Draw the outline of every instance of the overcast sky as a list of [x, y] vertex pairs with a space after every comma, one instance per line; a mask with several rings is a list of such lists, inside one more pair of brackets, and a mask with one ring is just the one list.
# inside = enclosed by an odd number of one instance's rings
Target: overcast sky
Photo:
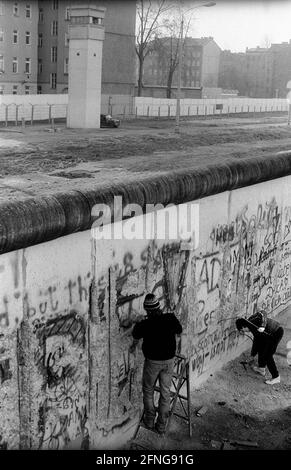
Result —
[[[193, 37], [213, 36], [219, 46], [223, 49], [229, 49], [235, 52], [244, 52], [247, 47], [254, 47], [258, 46], [263, 47], [271, 43], [289, 42], [291, 38], [291, 0], [216, 0], [216, 5], [208, 8], [204, 7], [196, 8], [192, 11], [192, 27], [189, 35]], [[194, 6], [199, 5], [206, 2], [196, 0], [182, 0], [184, 5], [185, 10]]]

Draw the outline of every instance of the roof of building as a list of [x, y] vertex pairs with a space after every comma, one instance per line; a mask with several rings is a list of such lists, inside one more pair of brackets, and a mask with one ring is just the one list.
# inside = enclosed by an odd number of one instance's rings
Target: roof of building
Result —
[[[213, 38], [214, 37], [203, 37], [199, 38], [185, 37], [186, 45], [197, 46], [201, 46], [203, 47], [209, 44], [210, 43], [214, 43], [219, 47]], [[160, 40], [158, 41], [162, 41], [166, 42], [171, 40], [174, 41], [178, 41], [179, 38], [175, 37], [166, 36], [158, 39]], [[155, 40], [151, 41], [153, 43], [154, 41]]]

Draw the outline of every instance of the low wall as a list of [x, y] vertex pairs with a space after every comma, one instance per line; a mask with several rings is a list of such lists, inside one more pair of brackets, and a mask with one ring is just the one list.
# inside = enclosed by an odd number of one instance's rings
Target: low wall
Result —
[[[55, 119], [66, 119], [68, 96], [67, 94], [48, 94], [46, 95], [4, 95], [0, 96], [0, 122], [16, 122], [20, 123], [23, 119], [30, 122]], [[181, 116], [212, 115], [227, 115], [232, 113], [288, 112], [288, 104], [286, 100], [280, 99], [224, 98], [226, 99], [181, 99]], [[176, 99], [138, 97], [134, 97], [127, 95], [102, 95], [101, 104], [101, 112], [107, 114], [126, 117], [130, 116], [163, 117], [174, 117], [176, 114]]]
[[[236, 316], [251, 314], [257, 302], [261, 302], [271, 315], [275, 315], [288, 305], [291, 294], [291, 189], [291, 154], [287, 152], [262, 159], [256, 159], [150, 179], [127, 186], [118, 185], [99, 191], [79, 191], [0, 205], [0, 373], [0, 447], [11, 449], [99, 448], [106, 449], [121, 447], [134, 434], [141, 412], [141, 380], [143, 357], [139, 346], [135, 353], [129, 353], [132, 327], [142, 313], [142, 302], [146, 292], [154, 291], [164, 306], [175, 310], [183, 325], [182, 352], [189, 356], [191, 385], [194, 389], [211, 374], [251, 345], [238, 334], [235, 328]], [[200, 205], [198, 248], [181, 245], [179, 241], [135, 240], [98, 241], [91, 237], [91, 209], [97, 203], [106, 203], [113, 208], [113, 195], [122, 195], [125, 203], [179, 204], [193, 200]]]
[[[30, 122], [55, 119], [66, 119], [68, 99], [68, 94], [47, 94], [31, 95], [0, 95], [0, 122], [21, 122], [23, 119]], [[102, 95], [101, 100], [101, 112], [115, 115], [132, 115], [134, 112], [134, 97], [127, 95]]]
[[[180, 112], [181, 116], [210, 115], [218, 115], [222, 114], [227, 115], [230, 113], [258, 113], [263, 112], [288, 111], [288, 104], [286, 100], [282, 99], [266, 99], [244, 98], [225, 98], [223, 99], [181, 99]], [[137, 97], [135, 99], [135, 114], [138, 116], [176, 116], [176, 100], [172, 99]]]

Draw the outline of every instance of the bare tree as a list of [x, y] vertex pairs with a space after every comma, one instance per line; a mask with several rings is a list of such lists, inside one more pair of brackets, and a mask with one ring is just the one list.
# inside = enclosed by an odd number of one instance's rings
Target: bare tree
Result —
[[190, 20], [188, 20], [184, 28], [182, 29], [181, 17], [175, 16], [170, 22], [167, 18], [164, 22], [162, 30], [163, 36], [156, 38], [153, 44], [153, 49], [157, 54], [159, 63], [163, 64], [163, 68], [165, 71], [165, 77], [167, 98], [171, 98], [172, 93], [173, 77], [179, 63], [179, 60], [183, 58], [179, 56], [179, 39], [182, 39], [182, 48], [183, 54], [186, 39], [190, 24]]
[[158, 33], [160, 26], [159, 22], [162, 15], [172, 7], [167, 0], [138, 0], [137, 5], [137, 19], [138, 23], [137, 28], [136, 47], [136, 51], [138, 59], [138, 96], [142, 96], [143, 76], [143, 67], [145, 58], [150, 51], [150, 44]]

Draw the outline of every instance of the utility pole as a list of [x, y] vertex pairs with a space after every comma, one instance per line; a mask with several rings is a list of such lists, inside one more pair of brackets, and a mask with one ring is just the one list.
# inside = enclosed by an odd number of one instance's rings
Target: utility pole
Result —
[[182, 65], [183, 49], [182, 45], [183, 37], [184, 22], [184, 18], [182, 17], [180, 29], [179, 40], [179, 49], [178, 76], [177, 90], [176, 111], [176, 121], [175, 132], [179, 133], [180, 129], [180, 113], [181, 91], [181, 85]]
[[209, 3], [201, 4], [197, 5], [189, 9], [185, 12], [181, 12], [181, 4], [180, 7], [180, 27], [179, 42], [179, 46], [178, 51], [179, 51], [178, 74], [177, 86], [176, 109], [176, 117], [175, 132], [178, 133], [180, 132], [180, 119], [181, 97], [181, 80], [182, 72], [183, 50], [183, 44], [184, 22], [184, 14], [197, 8], [204, 7], [211, 7], [217, 4], [214, 2], [207, 2]]

